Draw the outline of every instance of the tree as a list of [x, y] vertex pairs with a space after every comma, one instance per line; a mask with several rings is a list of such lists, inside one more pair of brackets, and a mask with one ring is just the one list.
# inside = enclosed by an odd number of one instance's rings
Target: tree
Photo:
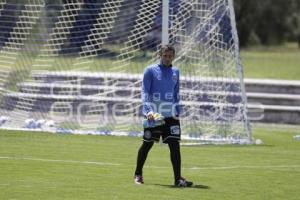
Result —
[[234, 3], [236, 16], [237, 26], [239, 36], [240, 44], [243, 47], [248, 46], [251, 33], [255, 32], [255, 27], [257, 19], [257, 15], [253, 15], [253, 14], [258, 6], [256, 0], [250, 0], [252, 1], [246, 0], [235, 0]]
[[298, 45], [300, 49], [300, 1], [298, 0], [294, 0], [290, 3], [292, 4], [292, 8], [291, 13], [287, 19], [286, 18], [286, 23], [289, 29], [290, 30], [288, 35], [288, 39], [293, 41], [296, 40], [298, 44]]
[[288, 39], [294, 41], [298, 41], [300, 47], [300, 0], [266, 0], [262, 1], [258, 0], [235, 0], [235, 6], [237, 25], [240, 41], [241, 47], [252, 45], [253, 38], [257, 38], [257, 42], [265, 45], [276, 44], [280, 44], [284, 42]]

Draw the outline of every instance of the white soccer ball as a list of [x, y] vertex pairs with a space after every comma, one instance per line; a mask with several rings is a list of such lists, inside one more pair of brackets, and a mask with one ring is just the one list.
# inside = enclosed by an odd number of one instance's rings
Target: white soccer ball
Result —
[[255, 142], [256, 145], [259, 145], [263, 144], [263, 141], [260, 139], [256, 139]]

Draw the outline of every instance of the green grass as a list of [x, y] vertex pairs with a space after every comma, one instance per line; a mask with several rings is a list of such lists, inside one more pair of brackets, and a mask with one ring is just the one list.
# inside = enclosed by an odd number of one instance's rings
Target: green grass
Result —
[[[244, 73], [246, 78], [262, 78], [277, 79], [300, 80], [300, 50], [296, 43], [289, 43], [281, 46], [261, 47], [254, 47], [247, 49], [241, 49], [241, 61], [244, 68]], [[24, 52], [19, 54], [19, 58], [16, 63], [12, 66], [12, 71], [11, 82], [22, 80], [28, 78], [32, 70], [62, 70], [69, 71], [69, 70], [98, 72], [100, 71], [115, 72], [136, 73], [140, 74], [146, 66], [153, 62], [155, 56], [154, 52], [148, 52], [144, 54], [141, 52], [136, 52], [133, 59], [129, 62], [118, 63], [118, 59], [116, 58], [111, 59], [107, 57], [98, 58], [94, 58], [90, 64], [86, 64], [77, 65], [79, 61], [74, 57], [58, 57], [52, 62], [52, 57], [48, 57], [50, 67], [36, 68], [32, 67], [37, 56], [36, 54], [30, 54]], [[179, 66], [183, 75], [186, 74], [195, 74], [199, 73], [200, 76], [208, 76], [219, 75], [224, 73], [223, 65], [219, 65], [215, 68], [211, 67], [209, 72], [205, 67], [201, 70], [197, 64], [197, 68], [191, 64], [180, 63]], [[112, 47], [106, 47], [114, 52], [120, 53], [120, 49], [114, 46]], [[126, 57], [119, 57], [122, 59], [127, 58]], [[21, 72], [21, 76], [17, 74]], [[130, 54], [129, 56], [134, 56]], [[88, 60], [83, 60], [84, 62]]]
[[294, 44], [288, 44], [287, 46], [277, 47], [264, 47], [266, 48], [259, 47], [250, 49], [242, 50], [241, 53], [241, 61], [243, 65], [244, 69], [244, 74], [246, 78], [258, 78], [279, 79], [296, 80], [300, 80], [300, 49]]
[[144, 170], [145, 182], [144, 186], [137, 186], [133, 184], [133, 175], [137, 150], [141, 142], [139, 138], [99, 136], [60, 135], [56, 134], [8, 131], [0, 130], [0, 200], [17, 199], [27, 200], [38, 199], [60, 199], [65, 200], [86, 199], [90, 200], [95, 199], [144, 199], [194, 199], [263, 200], [267, 199], [278, 200], [286, 199], [291, 200], [299, 199], [300, 171], [300, 142], [293, 139], [298, 132], [294, 130], [274, 131], [261, 128], [254, 130], [254, 137], [264, 140], [264, 145], [234, 146], [204, 146], [182, 147], [183, 175], [194, 181], [196, 186], [192, 188], [180, 189], [171, 187], [172, 182], [172, 170], [170, 165], [168, 147], [155, 145], [150, 153]]
[[[30, 75], [33, 70], [55, 70], [72, 71], [111, 72], [119, 72], [135, 74], [141, 74], [146, 66], [153, 62], [155, 57], [154, 52], [147, 52], [144, 56], [142, 52], [137, 52], [134, 58], [129, 62], [118, 63], [118, 59], [102, 58], [93, 58], [91, 63], [87, 64], [85, 62], [88, 60], [82, 60], [83, 64], [77, 65], [79, 61], [74, 57], [58, 57], [53, 61], [50, 56], [48, 64], [51, 66], [34, 68], [33, 65], [37, 55], [25, 53], [24, 52], [19, 55], [21, 59], [18, 59], [16, 63], [12, 66], [9, 81], [6, 86], [13, 91], [17, 90], [16, 83], [25, 81], [30, 78]], [[243, 49], [241, 52], [241, 62], [244, 68], [244, 78], [276, 79], [300, 80], [300, 49], [294, 44], [288, 44], [288, 45], [277, 47], [257, 47], [249, 49]], [[208, 71], [205, 63], [194, 66], [190, 62], [189, 64], [179, 63], [179, 67], [182, 75], [187, 75], [196, 74], [200, 76], [223, 76], [225, 69], [222, 68], [223, 64], [218, 64], [210, 66]], [[199, 66], [203, 66], [200, 69]]]

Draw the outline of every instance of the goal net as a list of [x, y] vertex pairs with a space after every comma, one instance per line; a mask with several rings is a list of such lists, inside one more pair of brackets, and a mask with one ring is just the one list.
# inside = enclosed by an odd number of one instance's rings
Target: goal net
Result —
[[[162, 34], [168, 43], [174, 45], [176, 52], [176, 58], [173, 64], [181, 70], [180, 95], [182, 109], [181, 122], [183, 143], [251, 143], [251, 135], [247, 114], [247, 105], [244, 87], [242, 68], [240, 64], [238, 41], [232, 0], [72, 0], [0, 0], [0, 127], [4, 129], [31, 130], [39, 130], [65, 133], [86, 134], [140, 136], [142, 132], [142, 110], [140, 90], [143, 71], [146, 66], [158, 62], [157, 52], [162, 42]], [[162, 29], [163, 19], [167, 22]]]

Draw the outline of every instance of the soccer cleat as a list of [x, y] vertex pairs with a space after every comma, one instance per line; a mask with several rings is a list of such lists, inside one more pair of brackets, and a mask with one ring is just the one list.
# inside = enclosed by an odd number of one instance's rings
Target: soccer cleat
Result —
[[175, 181], [175, 186], [180, 187], [191, 187], [193, 184], [193, 182], [189, 181], [188, 182], [185, 178], [181, 177], [179, 180]]
[[143, 177], [140, 175], [135, 175], [134, 178], [134, 183], [138, 185], [144, 184]]

